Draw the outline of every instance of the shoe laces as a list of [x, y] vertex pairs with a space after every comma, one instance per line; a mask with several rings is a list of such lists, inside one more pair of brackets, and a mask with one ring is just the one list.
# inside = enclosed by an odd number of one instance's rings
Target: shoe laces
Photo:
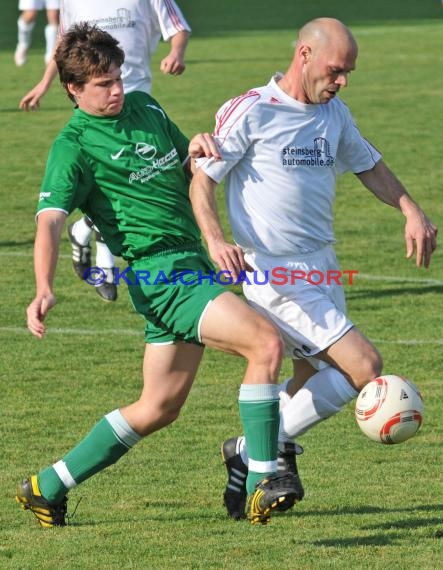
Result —
[[64, 503], [65, 508], [64, 515], [66, 515], [67, 523], [67, 524], [71, 524], [71, 522], [75, 517], [78, 507], [83, 498], [84, 497], [80, 497], [77, 502], [72, 513], [68, 515], [66, 511], [67, 511], [66, 506], [66, 499]]

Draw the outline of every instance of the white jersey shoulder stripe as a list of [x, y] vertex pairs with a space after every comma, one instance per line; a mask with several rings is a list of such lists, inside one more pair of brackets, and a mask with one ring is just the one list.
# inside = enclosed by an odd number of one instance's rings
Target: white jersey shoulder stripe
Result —
[[218, 115], [214, 132], [214, 136], [219, 136], [223, 133], [223, 140], [228, 135], [230, 130], [234, 124], [248, 112], [250, 108], [256, 104], [261, 99], [262, 95], [259, 91], [252, 90], [231, 100], [223, 107]]

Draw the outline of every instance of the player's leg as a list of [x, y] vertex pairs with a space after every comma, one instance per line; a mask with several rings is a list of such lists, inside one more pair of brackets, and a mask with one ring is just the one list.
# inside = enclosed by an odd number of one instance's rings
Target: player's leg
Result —
[[67, 491], [114, 463], [130, 450], [143, 437], [167, 425], [176, 419], [190, 389], [203, 353], [203, 347], [187, 343], [177, 343], [163, 346], [146, 345], [143, 370], [144, 376], [144, 386], [139, 400], [127, 407], [114, 410], [102, 418], [82, 440], [59, 461], [22, 482], [17, 488], [17, 500], [23, 508], [32, 510], [42, 526], [63, 526], [65, 522]]
[[91, 268], [91, 237], [93, 230], [93, 222], [86, 216], [83, 217], [67, 226], [67, 231], [72, 251], [72, 264], [74, 271], [81, 281], [85, 278], [85, 272]]
[[95, 231], [96, 238], [96, 259], [95, 266], [104, 271], [104, 278], [103, 282], [97, 283], [95, 287], [96, 291], [101, 298], [106, 301], [115, 301], [119, 295], [115, 283], [115, 259], [111, 252], [105, 243], [100, 233], [95, 227], [93, 223], [87, 216], [84, 216], [68, 226], [68, 237], [71, 244], [72, 254], [72, 262], [74, 271], [79, 278], [83, 280], [87, 271], [91, 268], [91, 235]]
[[[254, 311], [236, 296], [231, 293], [225, 293], [216, 298], [207, 308], [201, 323], [201, 337], [204, 344], [228, 352], [241, 355], [247, 359], [247, 367], [239, 393], [239, 403], [240, 415], [249, 451], [248, 472], [246, 483], [246, 490], [250, 497], [248, 515], [252, 523], [267, 523], [270, 511], [274, 509], [285, 510], [293, 505], [295, 498], [294, 482], [292, 477], [286, 473], [279, 477], [267, 477], [278, 471], [277, 458], [277, 437], [279, 422], [279, 406], [277, 381], [283, 353], [283, 345], [279, 334], [273, 325]], [[260, 481], [270, 485], [260, 489]]]
[[362, 333], [358, 328], [354, 326], [340, 338], [330, 346], [318, 354], [318, 357], [343, 373], [354, 388], [359, 391], [372, 379], [380, 374], [383, 366], [382, 357], [377, 349]]
[[104, 271], [105, 277], [103, 283], [99, 284], [95, 287], [97, 294], [105, 301], [116, 301], [118, 296], [117, 287], [115, 283], [115, 258], [107, 246], [102, 237], [100, 232], [94, 227], [96, 240], [96, 266], [100, 268]]
[[[59, 11], [58, 7], [59, 1], [51, 3], [47, 1], [47, 8], [46, 12], [47, 16], [47, 23], [45, 27], [45, 36], [46, 46], [44, 60], [46, 65], [51, 61], [53, 54], [57, 38], [59, 23]], [[55, 6], [55, 8], [50, 8], [50, 4]]]
[[21, 66], [25, 64], [27, 60], [27, 53], [32, 41], [32, 34], [37, 18], [37, 9], [34, 8], [35, 3], [29, 0], [21, 0], [19, 3], [19, 9], [21, 12], [17, 22], [18, 32], [18, 40], [14, 56], [14, 61], [17, 66]]
[[[262, 286], [244, 287], [245, 293], [251, 305], [272, 320], [282, 333], [285, 341], [287, 355], [296, 355], [293, 377], [284, 382], [280, 387], [281, 417], [279, 436], [279, 459], [281, 464], [291, 469], [297, 476], [296, 455], [300, 448], [292, 442], [295, 437], [304, 433], [318, 423], [340, 411], [345, 405], [357, 396], [356, 390], [342, 371], [328, 365], [319, 371], [317, 356], [326, 358], [321, 349], [335, 344], [348, 334], [354, 339], [356, 330], [345, 314], [345, 301], [342, 287], [335, 282], [318, 287], [306, 280], [297, 279], [295, 285], [289, 282], [286, 286], [274, 287], [269, 283]], [[243, 481], [247, 470], [241, 466], [248, 462], [247, 448], [242, 438], [232, 438], [223, 444], [223, 454], [229, 478], [225, 493], [225, 501], [229, 510], [228, 502], [233, 506], [230, 513], [236, 519], [236, 502], [241, 502], [244, 493]], [[293, 275], [308, 274], [312, 267], [320, 268], [325, 276], [337, 265], [333, 250], [326, 249], [311, 258], [304, 255], [300, 266], [290, 262], [288, 271], [298, 271]], [[373, 347], [365, 345], [365, 354], [360, 353], [358, 357], [366, 369], [367, 381], [378, 369], [379, 361]], [[260, 272], [255, 258], [247, 260]], [[300, 482], [299, 490], [301, 499], [304, 491]], [[267, 282], [261, 275], [259, 282]], [[344, 358], [347, 351], [340, 351]], [[363, 349], [363, 342], [358, 345]]]

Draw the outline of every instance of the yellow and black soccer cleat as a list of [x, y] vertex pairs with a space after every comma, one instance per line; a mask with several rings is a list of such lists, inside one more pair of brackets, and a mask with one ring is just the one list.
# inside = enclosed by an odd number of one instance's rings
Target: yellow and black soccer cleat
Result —
[[67, 497], [64, 497], [60, 503], [52, 504], [42, 497], [38, 484], [36, 474], [22, 481], [17, 487], [16, 500], [24, 510], [31, 510], [42, 527], [66, 526]]
[[272, 474], [256, 484], [256, 488], [253, 494], [248, 498], [247, 513], [248, 520], [253, 524], [268, 524], [272, 511], [285, 511], [292, 507], [298, 499], [299, 489], [297, 478], [290, 472]]

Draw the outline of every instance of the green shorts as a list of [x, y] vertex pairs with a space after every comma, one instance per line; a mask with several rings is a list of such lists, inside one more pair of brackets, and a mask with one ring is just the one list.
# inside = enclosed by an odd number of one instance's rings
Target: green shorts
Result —
[[208, 304], [219, 295], [226, 292], [226, 288], [217, 282], [215, 269], [201, 243], [188, 245], [161, 252], [155, 255], [143, 258], [132, 263], [126, 275], [130, 297], [136, 311], [145, 317], [147, 324], [145, 330], [145, 342], [155, 344], [169, 344], [176, 341], [181, 341], [202, 344], [200, 334], [200, 320]]

